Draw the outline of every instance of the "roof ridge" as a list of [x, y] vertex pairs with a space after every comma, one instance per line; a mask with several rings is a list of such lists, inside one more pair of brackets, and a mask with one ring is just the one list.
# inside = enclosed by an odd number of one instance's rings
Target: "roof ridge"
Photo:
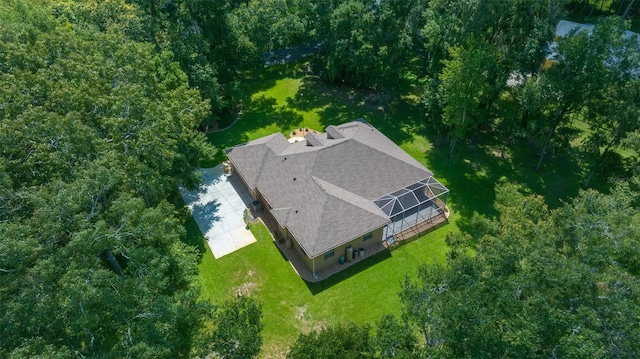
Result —
[[[384, 213], [380, 210], [375, 213], [347, 201], [341, 198], [328, 193], [327, 194], [327, 200], [324, 201], [323, 206], [322, 215], [318, 223], [320, 226], [329, 219], [326, 218], [331, 216], [332, 212], [325, 208], [330, 205], [330, 201], [333, 200], [345, 203], [380, 219], [387, 223], [389, 222], [388, 217], [384, 216]], [[319, 233], [316, 230], [313, 243], [313, 250], [317, 252], [323, 253], [332, 248], [336, 247], [335, 243], [328, 248], [322, 240], [324, 239], [325, 233]], [[353, 237], [344, 236], [337, 245], [340, 246], [350, 242], [359, 235], [363, 235], [371, 231], [371, 229], [366, 229], [368, 230]], [[378, 224], [381, 226], [386, 224], [382, 222]]]
[[[431, 173], [433, 173], [405, 151], [399, 145], [394, 142], [381, 132], [371, 125], [358, 122], [357, 125], [357, 129], [353, 135], [349, 139], [353, 140], [378, 152], [384, 155], [392, 157], [405, 163], [421, 170], [426, 170]], [[367, 126], [381, 135], [381, 140], [385, 140], [392, 144], [401, 150], [408, 157], [409, 161], [401, 156], [397, 156], [396, 153], [392, 153], [383, 151], [360, 140], [356, 138], [359, 132], [365, 129], [361, 126]]]
[[260, 162], [260, 166], [258, 169], [257, 175], [255, 178], [255, 182], [254, 187], [256, 187], [257, 188], [264, 173], [263, 169], [267, 162], [268, 156], [268, 152], [273, 150], [267, 147], [268, 151], [264, 151]]
[[[311, 175], [312, 180], [313, 179], [323, 192], [332, 197], [349, 204], [367, 211], [373, 214], [387, 219], [383, 212], [376, 206], [374, 202], [367, 199], [357, 194], [347, 190], [337, 185], [313, 175]], [[355, 197], [359, 200], [368, 204], [371, 204], [370, 208], [361, 205], [352, 201], [349, 201], [335, 193], [330, 192], [326, 187], [331, 187]]]

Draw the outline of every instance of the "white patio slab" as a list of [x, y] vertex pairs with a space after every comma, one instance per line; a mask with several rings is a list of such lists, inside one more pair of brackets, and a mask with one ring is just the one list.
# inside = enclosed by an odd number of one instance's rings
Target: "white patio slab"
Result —
[[199, 170], [203, 179], [202, 185], [196, 191], [189, 191], [180, 187], [180, 192], [213, 253], [216, 259], [256, 242], [255, 236], [246, 228], [244, 220], [244, 211], [251, 202], [252, 198], [242, 183], [236, 175], [225, 173], [223, 164], [216, 167]]

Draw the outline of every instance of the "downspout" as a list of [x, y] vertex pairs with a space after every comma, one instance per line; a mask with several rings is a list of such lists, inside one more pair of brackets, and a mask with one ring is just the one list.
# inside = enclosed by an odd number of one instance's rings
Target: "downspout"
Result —
[[318, 279], [318, 278], [315, 272], [315, 258], [316, 257], [312, 258], [312, 265], [313, 277], [314, 279]]

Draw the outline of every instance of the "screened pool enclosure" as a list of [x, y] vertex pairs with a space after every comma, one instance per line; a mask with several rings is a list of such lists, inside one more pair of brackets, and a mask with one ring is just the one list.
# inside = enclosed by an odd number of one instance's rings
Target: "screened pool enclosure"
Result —
[[423, 224], [427, 224], [431, 221], [439, 216], [445, 216], [446, 202], [449, 190], [440, 183], [434, 177], [429, 177], [374, 200], [374, 202], [389, 218], [391, 222], [384, 228], [383, 238], [387, 238], [392, 237]]

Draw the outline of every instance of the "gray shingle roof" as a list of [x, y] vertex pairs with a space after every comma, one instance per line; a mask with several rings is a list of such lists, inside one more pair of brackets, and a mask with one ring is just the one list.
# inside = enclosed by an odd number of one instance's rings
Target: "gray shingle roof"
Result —
[[313, 258], [382, 226], [389, 222], [388, 217], [374, 204], [373, 200], [413, 183], [433, 175], [432, 173], [376, 129], [364, 122], [356, 121], [337, 126], [329, 126], [326, 133], [309, 136], [303, 141], [291, 144], [279, 133], [227, 149], [226, 153], [236, 168], [252, 188], [257, 188], [270, 204], [272, 213], [278, 222], [287, 228], [308, 255]]

